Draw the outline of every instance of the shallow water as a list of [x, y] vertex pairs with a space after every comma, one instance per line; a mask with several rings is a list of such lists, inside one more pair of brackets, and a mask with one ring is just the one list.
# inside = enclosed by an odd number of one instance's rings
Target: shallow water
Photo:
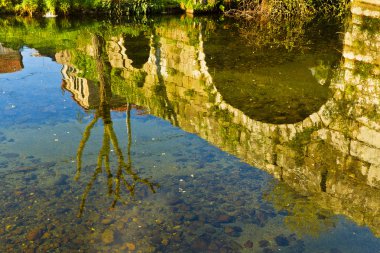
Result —
[[[351, 22], [344, 37], [334, 36], [342, 31], [339, 26], [331, 25], [323, 31], [319, 25], [305, 24], [292, 44], [281, 29], [265, 30], [265, 39], [248, 36], [243, 24], [239, 25], [229, 20], [221, 20], [166, 17], [146, 21], [115, 24], [107, 21], [27, 20], [2, 20], [0, 56], [0, 186], [0, 252], [7, 252], [319, 252], [380, 252], [380, 145], [378, 97], [380, 93], [378, 55], [375, 40], [357, 48], [354, 43], [377, 37], [372, 33], [357, 34], [358, 28], [375, 31], [376, 22]], [[351, 57], [365, 54], [371, 57], [372, 61]], [[354, 13], [353, 20], [361, 18]]]

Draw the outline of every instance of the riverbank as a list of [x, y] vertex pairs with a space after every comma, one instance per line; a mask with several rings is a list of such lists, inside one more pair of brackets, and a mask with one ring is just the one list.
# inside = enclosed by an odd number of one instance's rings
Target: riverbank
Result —
[[281, 18], [289, 18], [294, 16], [304, 18], [321, 15], [326, 16], [343, 16], [349, 11], [350, 0], [332, 0], [328, 1], [316, 0], [209, 0], [204, 1], [196, 0], [103, 0], [91, 1], [67, 0], [2, 0], [0, 3], [0, 14], [13, 14], [23, 16], [44, 16], [48, 14], [50, 16], [73, 16], [86, 14], [87, 15], [106, 15], [114, 17], [119, 17], [132, 15], [136, 16], [157, 13], [176, 13], [180, 12], [193, 13], [224, 13], [227, 15], [245, 19], [250, 19], [258, 17]]

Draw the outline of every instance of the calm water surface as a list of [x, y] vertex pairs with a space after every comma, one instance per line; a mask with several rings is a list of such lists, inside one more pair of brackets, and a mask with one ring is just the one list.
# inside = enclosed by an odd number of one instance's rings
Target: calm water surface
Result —
[[254, 24], [249, 26], [221, 19], [167, 17], [137, 22], [113, 23], [106, 21], [44, 20], [2, 19], [0, 31], [0, 215], [0, 252], [288, 252], [297, 253], [380, 252], [380, 113], [379, 109], [380, 75], [378, 39], [379, 21], [371, 14], [380, 11], [372, 6], [360, 5], [366, 16], [356, 10], [344, 28], [315, 22], [288, 24], [284, 26]]

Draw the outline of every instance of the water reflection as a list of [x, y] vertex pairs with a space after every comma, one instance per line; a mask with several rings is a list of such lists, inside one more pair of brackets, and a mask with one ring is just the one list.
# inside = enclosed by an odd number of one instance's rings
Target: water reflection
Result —
[[[110, 208], [115, 208], [116, 204], [122, 199], [122, 189], [125, 189], [129, 195], [133, 198], [135, 194], [136, 183], [146, 184], [154, 194], [157, 185], [144, 178], [141, 178], [138, 173], [134, 172], [132, 167], [131, 152], [132, 139], [131, 126], [131, 105], [127, 104], [126, 107], [127, 120], [126, 122], [128, 134], [127, 155], [127, 162], [119, 145], [117, 136], [113, 127], [111, 116], [111, 107], [116, 105], [111, 103], [112, 92], [111, 91], [110, 74], [111, 68], [109, 63], [106, 59], [104, 50], [105, 44], [104, 40], [102, 36], [93, 34], [92, 39], [93, 56], [96, 62], [96, 68], [98, 75], [98, 90], [97, 94], [99, 98], [98, 107], [94, 113], [94, 118], [86, 127], [77, 152], [77, 170], [75, 178], [77, 181], [80, 176], [82, 168], [82, 159], [84, 148], [90, 137], [91, 131], [99, 119], [102, 119], [104, 128], [102, 145], [97, 158], [97, 165], [91, 178], [87, 185], [82, 197], [78, 216], [81, 217], [83, 213], [87, 197], [99, 175], [102, 171], [104, 167], [107, 178], [108, 195], [114, 197]], [[117, 168], [113, 173], [111, 168], [110, 161], [112, 145], [116, 154], [118, 162]], [[82, 97], [84, 97], [83, 88], [88, 89], [87, 84], [79, 83]]]
[[[333, 214], [344, 214], [361, 224], [369, 226], [377, 236], [380, 232], [378, 206], [380, 205], [379, 180], [379, 158], [378, 105], [377, 90], [380, 82], [377, 77], [378, 59], [376, 41], [363, 36], [375, 36], [368, 31], [377, 31], [372, 17], [353, 14], [353, 22], [345, 34], [344, 43], [343, 60], [340, 64], [340, 69], [333, 72], [335, 76], [328, 75], [331, 80], [325, 82], [333, 95], [321, 108], [301, 121], [293, 124], [274, 124], [257, 121], [238, 108], [224, 100], [224, 92], [220, 91], [213, 75], [209, 73], [205, 58], [201, 23], [184, 24], [182, 28], [185, 32], [191, 26], [192, 33], [184, 34], [182, 30], [168, 26], [156, 28], [148, 60], [138, 70], [131, 65], [125, 50], [112, 46], [118, 38], [109, 41], [108, 53], [111, 66], [120, 70], [113, 72], [120, 74], [113, 79], [112, 92], [132, 103], [147, 107], [150, 113], [168, 120], [186, 131], [195, 133], [222, 149], [232, 153], [251, 164], [269, 172], [288, 185], [291, 189], [280, 183], [268, 197], [275, 205], [278, 210], [285, 210], [290, 214], [285, 219], [290, 227], [300, 232], [318, 234], [322, 232], [321, 226], [333, 227], [335, 222], [330, 219]], [[293, 190], [309, 198], [298, 201], [298, 195], [284, 193]], [[354, 47], [361, 41], [375, 41], [364, 47]], [[310, 230], [311, 224], [316, 224], [315, 229]], [[128, 40], [124, 45], [128, 48]], [[116, 59], [124, 59], [122, 63]]]
[[[57, 192], [55, 201], [80, 204], [79, 221], [67, 210], [56, 214], [64, 222], [71, 221], [65, 232], [88, 234], [76, 240], [70, 237], [69, 249], [85, 248], [89, 250], [120, 251], [140, 249], [144, 252], [273, 252], [280, 249], [284, 252], [339, 252], [337, 248], [346, 252], [377, 252], [379, 244], [380, 207], [379, 86], [379, 53], [376, 37], [378, 23], [371, 15], [373, 6], [353, 6], [353, 19], [344, 36], [343, 59], [335, 65], [337, 55], [326, 49], [317, 50], [317, 54], [294, 55], [267, 49], [251, 61], [261, 71], [249, 73], [249, 67], [239, 66], [222, 43], [215, 43], [216, 39], [227, 40], [217, 24], [207, 20], [185, 19], [164, 19], [148, 25], [139, 25], [136, 30], [129, 27], [103, 26], [101, 35], [94, 27], [70, 33], [75, 39], [67, 43], [70, 47], [61, 47], [55, 54], [56, 61], [62, 65], [63, 88], [71, 93], [73, 99], [93, 118], [87, 118], [86, 126], [81, 125], [83, 132], [75, 142], [77, 168], [68, 175], [78, 180], [63, 191]], [[299, 99], [309, 107], [295, 117], [291, 107], [288, 114], [274, 115], [265, 109], [257, 116], [258, 104], [247, 102], [259, 96], [272, 95], [268, 104], [288, 93], [297, 94], [304, 88], [304, 96]], [[166, 120], [186, 131], [197, 135], [217, 147], [262, 170], [256, 170], [216, 151], [204, 143], [200, 144], [190, 135], [179, 139], [182, 133], [167, 126], [158, 128], [161, 123], [157, 119], [133, 117], [132, 105], [142, 106], [147, 113]], [[269, 94], [276, 83], [264, 78], [265, 71], [287, 75], [286, 70], [299, 67], [301, 79], [294, 73], [290, 73], [295, 84], [284, 83], [277, 89], [282, 93]], [[45, 232], [66, 234], [50, 227], [27, 236], [47, 249], [58, 248], [50, 241], [61, 242], [57, 238], [51, 239]], [[141, 206], [128, 205], [121, 197], [124, 189], [129, 196], [138, 195]], [[111, 110], [126, 110], [126, 122], [117, 130], [120, 121]], [[258, 77], [255, 91], [240, 76]], [[133, 53], [139, 40], [150, 46], [140, 52]], [[248, 91], [252, 93], [242, 101], [236, 101], [232, 98]], [[226, 51], [226, 58], [216, 53], [213, 42]], [[371, 230], [372, 234], [341, 217], [342, 215]], [[10, 226], [5, 234], [23, 234]], [[127, 127], [127, 138], [120, 139], [115, 135], [124, 131]], [[142, 121], [132, 134], [132, 120]], [[134, 170], [131, 159], [145, 170]], [[348, 245], [341, 245], [341, 237], [350, 238]], [[102, 209], [105, 205], [119, 208], [110, 208], [115, 212], [107, 212]], [[108, 191], [105, 199], [99, 193], [104, 187]], [[251, 49], [239, 43], [242, 53]], [[57, 188], [63, 186], [68, 179], [64, 176]], [[105, 182], [98, 178], [103, 171], [106, 176]], [[133, 140], [137, 143], [135, 153], [131, 149]], [[82, 166], [83, 161], [91, 164], [96, 160], [96, 165]], [[46, 199], [43, 194], [37, 192], [41, 202]], [[274, 182], [263, 170], [277, 178]], [[73, 194], [81, 197], [70, 202]], [[157, 127], [157, 136], [149, 134]], [[126, 155], [121, 151], [126, 142]], [[147, 189], [158, 194], [145, 194]], [[315, 100], [309, 98], [311, 93], [317, 96]], [[228, 73], [230, 68], [241, 72]], [[144, 178], [153, 175], [153, 182]], [[85, 147], [95, 154], [85, 153]], [[156, 187], [155, 181], [160, 182], [161, 188]], [[239, 38], [228, 40], [238, 43]], [[155, 168], [162, 164], [161, 171]], [[327, 43], [333, 45], [336, 39]], [[16, 243], [11, 239], [7, 244]]]
[[3, 47], [1, 43], [0, 44], [0, 73], [10, 73], [14, 72], [19, 71], [23, 68], [22, 62], [22, 58], [20, 52], [17, 51], [9, 48]]

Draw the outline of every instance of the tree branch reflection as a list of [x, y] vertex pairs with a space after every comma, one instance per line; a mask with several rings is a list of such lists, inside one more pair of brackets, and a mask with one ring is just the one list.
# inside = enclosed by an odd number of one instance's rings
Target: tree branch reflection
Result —
[[[122, 191], [123, 187], [132, 199], [135, 195], [136, 187], [139, 184], [146, 185], [154, 194], [158, 185], [145, 178], [140, 177], [133, 169], [131, 155], [132, 132], [131, 131], [131, 105], [128, 103], [126, 114], [126, 123], [128, 136], [127, 145], [127, 162], [119, 145], [118, 139], [113, 126], [111, 115], [111, 99], [112, 95], [111, 88], [110, 75], [111, 67], [105, 51], [105, 43], [102, 36], [98, 34], [92, 34], [92, 44], [94, 51], [94, 55], [96, 62], [96, 68], [98, 73], [99, 87], [99, 98], [100, 102], [93, 119], [86, 127], [77, 150], [77, 170], [75, 180], [79, 180], [82, 169], [82, 162], [83, 152], [87, 142], [90, 139], [91, 131], [100, 118], [103, 122], [103, 136], [102, 145], [97, 157], [97, 164], [92, 176], [86, 187], [81, 200], [78, 217], [82, 217], [85, 207], [87, 198], [93, 186], [99, 175], [103, 172], [103, 167], [107, 177], [107, 187], [108, 195], [114, 197], [110, 208], [114, 208], [122, 197]], [[113, 174], [110, 162], [111, 144], [115, 151], [117, 158], [117, 165], [115, 173]]]

